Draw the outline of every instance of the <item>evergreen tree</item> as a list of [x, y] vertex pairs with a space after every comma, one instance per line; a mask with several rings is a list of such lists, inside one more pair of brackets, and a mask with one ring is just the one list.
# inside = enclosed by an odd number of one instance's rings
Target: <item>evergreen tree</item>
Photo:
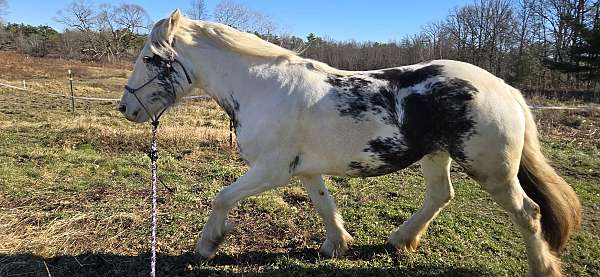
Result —
[[557, 70], [566, 73], [573, 73], [579, 76], [582, 80], [589, 81], [600, 81], [600, 22], [595, 22], [593, 27], [587, 27], [582, 24], [574, 22], [573, 27], [581, 36], [579, 42], [571, 47], [568, 52], [570, 60], [565, 62], [560, 62], [546, 61], [546, 65], [551, 69]]

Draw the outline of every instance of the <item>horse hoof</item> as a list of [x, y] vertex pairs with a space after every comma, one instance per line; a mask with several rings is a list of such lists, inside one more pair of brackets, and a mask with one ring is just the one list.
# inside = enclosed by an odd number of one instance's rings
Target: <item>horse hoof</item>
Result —
[[415, 237], [411, 238], [406, 238], [402, 236], [403, 235], [398, 233], [400, 232], [393, 232], [388, 239], [388, 243], [395, 247], [398, 250], [406, 252], [416, 252], [420, 242], [420, 236]]
[[345, 252], [349, 249], [348, 246], [347, 242], [343, 240], [337, 242], [331, 241], [333, 240], [326, 239], [326, 240], [321, 246], [319, 252], [324, 256], [330, 258], [339, 257], [345, 254]]
[[351, 235], [344, 231], [340, 239], [334, 240], [327, 238], [320, 248], [320, 253], [326, 257], [330, 258], [339, 257], [345, 254], [345, 252], [349, 249], [349, 245], [353, 240]]
[[197, 246], [195, 250], [195, 254], [207, 260], [210, 260], [215, 257], [217, 251], [219, 247], [223, 240], [223, 237], [219, 237], [221, 238], [215, 240], [211, 240], [201, 239]]
[[216, 251], [213, 252], [204, 250], [205, 249], [196, 249], [194, 252], [196, 260], [198, 261], [203, 260], [210, 260], [214, 258], [216, 254]]
[[198, 259], [201, 259], [210, 260], [214, 258], [216, 254], [216, 248], [210, 249], [206, 247], [201, 247], [203, 246], [196, 248], [194, 253]]

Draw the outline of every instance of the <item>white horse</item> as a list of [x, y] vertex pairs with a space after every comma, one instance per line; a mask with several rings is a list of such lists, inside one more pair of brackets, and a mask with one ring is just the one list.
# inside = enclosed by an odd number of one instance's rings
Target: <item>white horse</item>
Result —
[[398, 249], [414, 251], [431, 221], [454, 196], [449, 176], [450, 162], [454, 160], [489, 193], [494, 200], [509, 213], [525, 239], [530, 274], [536, 276], [561, 276], [559, 254], [580, 222], [581, 208], [575, 192], [547, 163], [540, 150], [535, 122], [520, 92], [481, 68], [462, 62], [442, 60], [395, 68], [354, 72], [338, 70], [262, 40], [256, 36], [220, 24], [186, 19], [178, 10], [155, 25], [136, 63], [119, 108], [127, 119], [142, 123], [160, 113], [195, 88], [202, 88], [223, 108], [234, 121], [240, 153], [251, 167], [239, 180], [221, 190], [213, 201], [211, 214], [203, 229], [195, 251], [209, 260], [214, 256], [227, 230], [226, 218], [230, 210], [242, 199], [287, 184], [293, 175], [300, 178], [325, 225], [326, 239], [319, 251], [328, 256], [343, 255], [353, 237], [345, 230], [332, 197], [324, 184], [322, 175], [355, 176], [376, 176], [391, 173], [420, 161], [427, 188], [424, 206], [389, 236], [388, 242]]

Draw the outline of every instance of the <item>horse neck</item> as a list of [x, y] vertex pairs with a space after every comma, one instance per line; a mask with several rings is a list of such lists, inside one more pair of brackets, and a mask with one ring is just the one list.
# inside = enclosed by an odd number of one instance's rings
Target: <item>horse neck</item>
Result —
[[242, 99], [269, 97], [269, 94], [276, 93], [277, 89], [282, 87], [281, 83], [286, 81], [281, 77], [285, 75], [285, 66], [276, 64], [266, 59], [242, 56], [242, 55], [219, 49], [204, 48], [196, 51], [192, 60], [197, 61], [195, 70], [207, 94], [218, 101], [225, 100], [230, 100], [231, 98]]

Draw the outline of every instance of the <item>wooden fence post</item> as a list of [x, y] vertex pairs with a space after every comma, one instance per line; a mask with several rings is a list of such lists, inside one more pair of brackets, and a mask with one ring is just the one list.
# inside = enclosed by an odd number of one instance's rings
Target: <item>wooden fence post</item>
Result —
[[75, 102], [74, 97], [73, 82], [72, 71], [70, 68], [68, 71], [69, 80], [70, 84], [71, 100], [71, 106], [73, 115], [75, 115]]
[[230, 147], [233, 147], [233, 121], [234, 120], [230, 119], [229, 124], [229, 143]]

